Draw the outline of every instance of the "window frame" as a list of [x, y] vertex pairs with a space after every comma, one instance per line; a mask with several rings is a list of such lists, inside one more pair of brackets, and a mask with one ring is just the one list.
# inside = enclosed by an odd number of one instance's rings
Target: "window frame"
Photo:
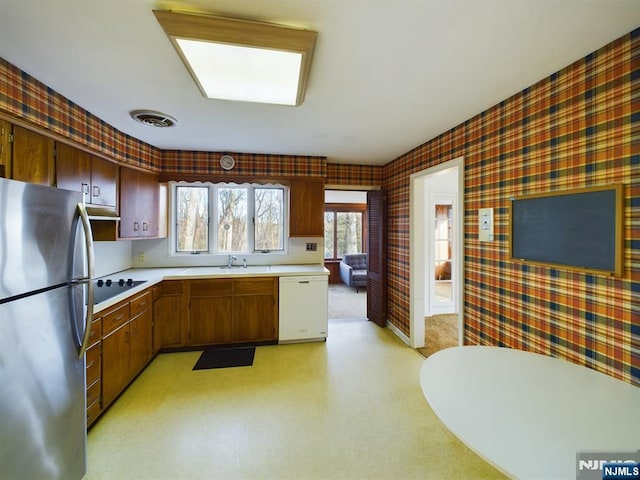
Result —
[[[171, 181], [169, 185], [169, 203], [170, 227], [168, 233], [168, 242], [169, 256], [214, 255], [262, 254], [266, 253], [283, 254], [288, 253], [289, 222], [289, 203], [290, 189], [288, 185], [271, 183], [267, 184], [252, 182], [239, 183], [231, 182], [205, 182]], [[177, 187], [207, 187], [209, 200], [207, 208], [209, 218], [208, 227], [208, 250], [190, 251], [178, 251], [177, 218]], [[247, 201], [247, 251], [218, 251], [218, 188], [242, 188], [248, 190]], [[255, 189], [276, 189], [282, 191], [282, 248], [269, 250], [255, 250]]]
[[367, 203], [325, 203], [324, 213], [330, 212], [334, 212], [333, 246], [333, 257], [324, 257], [325, 262], [339, 261], [343, 258], [337, 256], [337, 249], [338, 245], [337, 236], [337, 213], [362, 213], [362, 230], [361, 234], [362, 238], [362, 253], [366, 253], [367, 249], [367, 237], [368, 233], [367, 216]]

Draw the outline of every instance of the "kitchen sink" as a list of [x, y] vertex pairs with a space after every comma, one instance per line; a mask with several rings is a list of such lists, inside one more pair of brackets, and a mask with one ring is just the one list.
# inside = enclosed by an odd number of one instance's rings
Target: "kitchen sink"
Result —
[[194, 267], [187, 270], [187, 275], [209, 275], [232, 274], [257, 274], [268, 273], [271, 267], [267, 265], [250, 266], [244, 267], [241, 265], [235, 265], [230, 267], [224, 266], [202, 267]]

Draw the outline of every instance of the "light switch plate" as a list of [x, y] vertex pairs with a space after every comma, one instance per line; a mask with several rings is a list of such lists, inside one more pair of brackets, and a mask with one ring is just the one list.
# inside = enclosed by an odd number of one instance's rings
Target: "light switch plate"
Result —
[[488, 241], [490, 242], [494, 241], [494, 223], [493, 208], [480, 208], [478, 211], [478, 241]]

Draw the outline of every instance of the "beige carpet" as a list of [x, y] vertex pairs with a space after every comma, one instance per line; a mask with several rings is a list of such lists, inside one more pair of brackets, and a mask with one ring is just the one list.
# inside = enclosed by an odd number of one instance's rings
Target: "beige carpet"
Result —
[[354, 289], [342, 284], [329, 284], [329, 296], [328, 319], [361, 319], [366, 318], [366, 305], [367, 297], [366, 289], [360, 288], [358, 294]]
[[427, 357], [440, 350], [458, 345], [458, 318], [457, 314], [444, 314], [425, 317], [425, 347], [416, 349], [424, 356]]

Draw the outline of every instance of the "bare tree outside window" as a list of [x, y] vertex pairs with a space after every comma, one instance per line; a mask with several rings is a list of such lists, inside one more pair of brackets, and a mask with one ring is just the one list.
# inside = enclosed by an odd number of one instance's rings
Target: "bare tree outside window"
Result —
[[325, 246], [325, 259], [341, 259], [345, 254], [358, 253], [363, 252], [364, 238], [365, 231], [364, 220], [365, 205], [330, 205], [325, 208], [325, 226], [324, 230]]
[[209, 216], [208, 212], [209, 198], [209, 189], [205, 187], [180, 186], [176, 188], [176, 214], [177, 218], [176, 227], [176, 235], [177, 239], [176, 250], [179, 252], [197, 252], [208, 251], [209, 237], [208, 232]]
[[284, 231], [283, 227], [284, 219], [284, 193], [283, 189], [264, 188], [254, 188], [254, 207], [255, 215], [254, 220], [255, 224], [254, 231], [254, 248], [257, 250], [282, 250], [284, 247]]
[[338, 256], [341, 257], [347, 254], [362, 252], [362, 214], [359, 212], [337, 212], [336, 224], [338, 233], [337, 237], [338, 241]]
[[218, 188], [218, 217], [217, 221], [218, 227], [218, 252], [238, 252], [247, 251], [247, 188]]
[[172, 233], [174, 253], [196, 253], [205, 252], [214, 254], [245, 253], [285, 250], [287, 214], [286, 208], [287, 188], [283, 186], [242, 185], [202, 183], [194, 184], [178, 183], [173, 185], [174, 220]]

